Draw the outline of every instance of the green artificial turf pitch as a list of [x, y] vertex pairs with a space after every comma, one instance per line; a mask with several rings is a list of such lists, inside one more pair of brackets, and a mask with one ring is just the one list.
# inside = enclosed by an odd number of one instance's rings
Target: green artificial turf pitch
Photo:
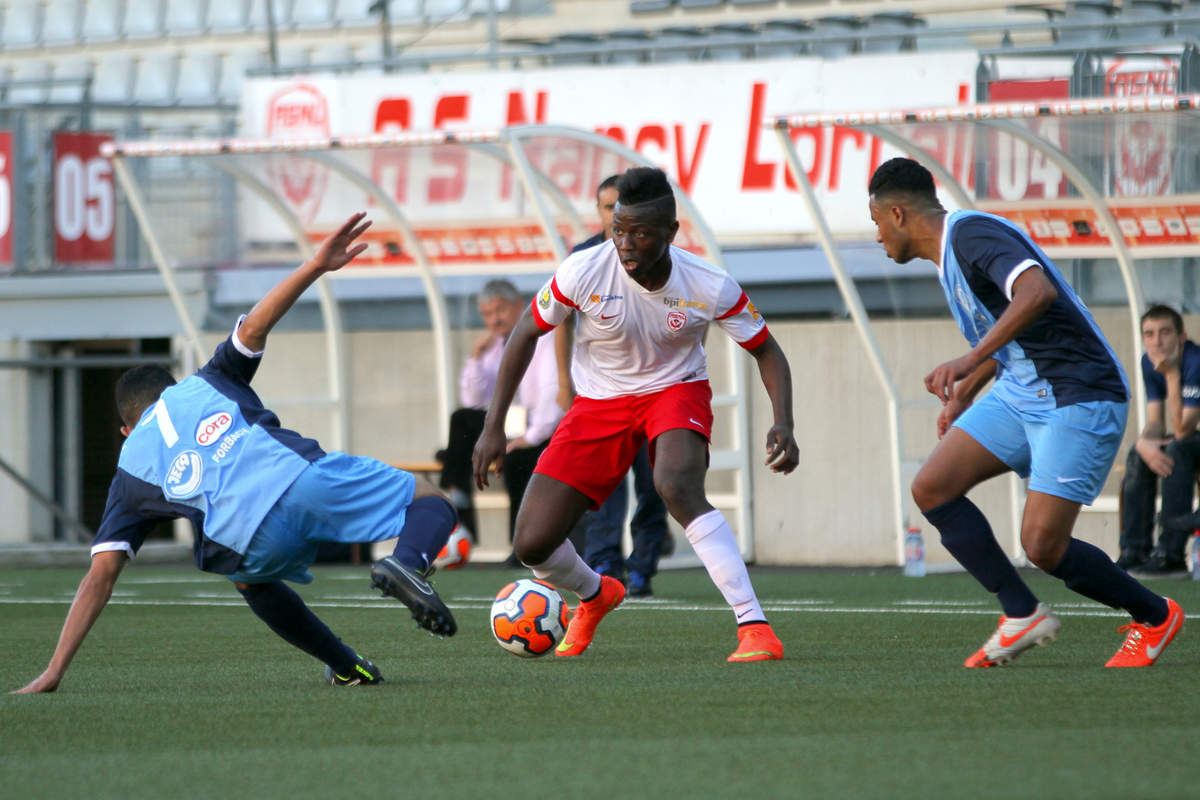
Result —
[[[336, 690], [323, 682], [321, 665], [277, 639], [247, 610], [229, 582], [190, 569], [131, 566], [56, 694], [0, 699], [0, 792], [6, 797], [228, 797], [703, 798], [1195, 798], [1200, 792], [1200, 769], [1194, 757], [1200, 711], [1200, 584], [1182, 579], [1149, 583], [1196, 616], [1151, 670], [1105, 670], [1102, 665], [1122, 641], [1117, 613], [1081, 599], [1041, 574], [1026, 573], [1035, 591], [1064, 617], [1060, 639], [1003, 669], [966, 670], [961, 663], [992, 632], [998, 613], [982, 589], [961, 573], [906, 579], [894, 571], [752, 569], [754, 582], [786, 650], [783, 662], [730, 665], [724, 659], [735, 645], [733, 617], [703, 572], [685, 569], [657, 576], [653, 601], [630, 601], [604, 622], [590, 651], [576, 659], [518, 659], [499, 649], [488, 631], [489, 598], [508, 580], [528, 573], [473, 566], [434, 578], [459, 620], [459, 635], [438, 641], [417, 630], [402, 607], [369, 591], [366, 567], [318, 567], [314, 583], [299, 590], [341, 637], [382, 668], [387, 684]], [[81, 570], [0, 570], [0, 680], [16, 689], [40, 672], [50, 654]]]

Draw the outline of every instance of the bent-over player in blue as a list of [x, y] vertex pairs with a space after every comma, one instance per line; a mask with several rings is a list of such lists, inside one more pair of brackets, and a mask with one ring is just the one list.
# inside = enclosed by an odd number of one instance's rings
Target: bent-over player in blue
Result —
[[[1145, 589], [1098, 548], [1070, 536], [1082, 503], [1092, 503], [1104, 484], [1123, 435], [1128, 405], [1128, 387], [1122, 367], [1084, 304], [1045, 254], [1017, 227], [1000, 217], [973, 211], [946, 212], [937, 199], [932, 174], [912, 159], [894, 158], [879, 166], [869, 183], [870, 213], [888, 257], [902, 264], [918, 257], [933, 261], [954, 317], [971, 346], [969, 353], [936, 367], [925, 379], [925, 388], [944, 403], [936, 425], [940, 441], [915, 478], [911, 490], [917, 506], [940, 534], [943, 545], [985, 588], [997, 595], [1003, 611], [997, 631], [964, 663], [968, 668], [1006, 664], [1027, 649], [1054, 640], [1061, 624], [1051, 610], [1034, 596], [1001, 549], [984, 515], [965, 495], [978, 483], [1011, 470], [1029, 479], [1020, 542], [1030, 561], [1077, 593], [1132, 614], [1125, 641], [1105, 666], [1150, 667], [1181, 627], [1185, 616], [1177, 603]], [[973, 403], [981, 388], [994, 377], [993, 389]]]
[[125, 373], [117, 383], [116, 398], [125, 437], [103, 517], [93, 544], [91, 567], [81, 582], [48, 668], [19, 693], [54, 692], [79, 647], [108, 601], [121, 570], [159, 520], [186, 517], [195, 529], [195, 559], [199, 569], [229, 576], [254, 613], [283, 639], [326, 664], [326, 678], [333, 686], [381, 683], [380, 669], [340, 641], [283, 580], [307, 584], [319, 542], [368, 543], [398, 538], [394, 554], [373, 564], [372, 584], [406, 604], [421, 627], [440, 635], [452, 635], [457, 628], [452, 615], [427, 582], [430, 563], [458, 522], [453, 507], [430, 482], [372, 459], [324, 452], [317, 442], [281, 427], [276, 414], [266, 409], [250, 385], [263, 353], [268, 332], [320, 275], [340, 269], [367, 247], [354, 242], [370, 225], [359, 212], [322, 243], [316, 254], [263, 296], [197, 373], [178, 383], [162, 367], [138, 367]]

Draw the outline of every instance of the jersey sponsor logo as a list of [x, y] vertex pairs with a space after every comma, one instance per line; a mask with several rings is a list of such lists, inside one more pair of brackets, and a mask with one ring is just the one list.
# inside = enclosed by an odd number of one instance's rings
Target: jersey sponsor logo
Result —
[[205, 418], [200, 422], [196, 431], [195, 438], [198, 445], [207, 446], [214, 444], [224, 432], [228, 430], [234, 420], [228, 412], [222, 411]]
[[599, 303], [618, 300], [622, 300], [624, 295], [611, 295], [591, 294], [589, 297], [589, 302], [594, 303]]
[[667, 318], [667, 327], [672, 331], [678, 331], [683, 328], [687, 321], [687, 315], [684, 311], [673, 310], [668, 313]]
[[243, 427], [225, 436], [211, 457], [213, 463], [218, 464], [229, 454], [238, 440], [249, 433], [249, 427]]
[[665, 297], [662, 302], [668, 307], [685, 309], [689, 308], [704, 309], [709, 306], [706, 302], [687, 300], [681, 298], [671, 297]]
[[546, 286], [540, 294], [538, 300], [539, 306], [544, 309], [548, 309], [550, 306], [552, 295], [550, 287]]
[[748, 301], [746, 307], [746, 309], [750, 314], [753, 320], [758, 321], [761, 317], [760, 313], [757, 310], [752, 302]]
[[203, 465], [202, 460], [198, 452], [194, 450], [188, 450], [176, 456], [171, 463], [165, 480], [164, 493], [169, 497], [177, 499], [186, 499], [195, 495], [203, 476]]
[[1184, 385], [1181, 390], [1181, 396], [1185, 399], [1195, 399], [1200, 398], [1200, 386], [1192, 385]]

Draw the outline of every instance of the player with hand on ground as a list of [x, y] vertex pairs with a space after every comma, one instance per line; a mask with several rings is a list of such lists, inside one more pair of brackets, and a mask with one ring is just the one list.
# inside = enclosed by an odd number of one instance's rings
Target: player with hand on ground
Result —
[[[879, 166], [869, 183], [869, 211], [887, 255], [900, 264], [919, 257], [934, 262], [952, 313], [972, 350], [935, 368], [925, 379], [925, 388], [944, 403], [936, 424], [939, 442], [914, 479], [911, 492], [918, 507], [940, 534], [943, 545], [975, 579], [997, 596], [1003, 611], [999, 627], [964, 666], [984, 668], [1006, 663], [1032, 647], [1054, 640], [1061, 626], [1055, 614], [1031, 592], [1000, 547], [984, 515], [965, 495], [977, 484], [1011, 470], [1030, 479], [1021, 530], [1021, 544], [1032, 563], [1080, 595], [1132, 614], [1125, 641], [1105, 666], [1138, 667], [1151, 666], [1183, 625], [1184, 615], [1178, 604], [1146, 589], [1096, 547], [1071, 536], [1082, 503], [1092, 503], [1101, 490], [1122, 439], [1128, 407], [1128, 385], [1122, 367], [1084, 304], [1045, 254], [1019, 228], [1001, 217], [974, 211], [947, 212], [938, 201], [931, 172], [910, 158], [894, 158]], [[993, 389], [976, 402], [976, 394], [994, 377]]]
[[251, 386], [271, 329], [320, 275], [339, 270], [367, 248], [356, 241], [371, 223], [358, 212], [321, 244], [316, 254], [271, 289], [238, 323], [201, 370], [179, 383], [162, 367], [144, 366], [127, 371], [117, 383], [116, 398], [126, 438], [92, 550], [92, 566], [82, 579], [47, 669], [17, 693], [53, 692], [109, 599], [124, 565], [137, 553], [151, 529], [162, 519], [188, 518], [195, 530], [195, 560], [201, 570], [229, 576], [255, 614], [286, 641], [326, 664], [326, 680], [336, 686], [380, 683], [380, 669], [340, 641], [283, 580], [307, 584], [319, 542], [368, 543], [399, 537], [394, 553], [372, 566], [372, 584], [408, 605], [419, 625], [434, 634], [453, 635], [455, 619], [426, 581], [430, 563], [458, 522], [452, 504], [427, 481], [373, 459], [324, 452], [317, 442], [281, 427], [277, 416], [265, 408]]
[[474, 477], [479, 488], [487, 485], [489, 468], [501, 466], [506, 447], [502, 421], [539, 338], [578, 311], [572, 374], [577, 396], [538, 463], [518, 512], [514, 552], [536, 577], [577, 594], [581, 599], [556, 656], [578, 656], [590, 645], [598, 622], [624, 599], [625, 589], [617, 579], [596, 574], [580, 557], [566, 536], [586, 510], [598, 508], [624, 477], [641, 445], [649, 440], [655, 487], [736, 616], [739, 643], [729, 662], [781, 659], [782, 645], [766, 621], [728, 521], [707, 500], [704, 487], [713, 414], [702, 338], [714, 322], [755, 358], [773, 409], [774, 423], [766, 434], [767, 464], [775, 473], [791, 473], [800, 461], [793, 431], [790, 370], [785, 356], [737, 282], [724, 271], [671, 244], [679, 227], [671, 185], [661, 170], [635, 167], [621, 176], [610, 241], [568, 256], [538, 295], [507, 341], [492, 402], [474, 453]]

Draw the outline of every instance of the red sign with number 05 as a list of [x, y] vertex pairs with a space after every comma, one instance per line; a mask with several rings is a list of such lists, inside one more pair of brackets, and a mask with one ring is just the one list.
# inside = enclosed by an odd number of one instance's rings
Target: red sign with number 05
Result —
[[60, 132], [55, 134], [53, 176], [55, 259], [61, 263], [111, 262], [114, 256], [115, 195], [111, 162], [99, 154], [101, 145], [113, 139], [105, 134]]

